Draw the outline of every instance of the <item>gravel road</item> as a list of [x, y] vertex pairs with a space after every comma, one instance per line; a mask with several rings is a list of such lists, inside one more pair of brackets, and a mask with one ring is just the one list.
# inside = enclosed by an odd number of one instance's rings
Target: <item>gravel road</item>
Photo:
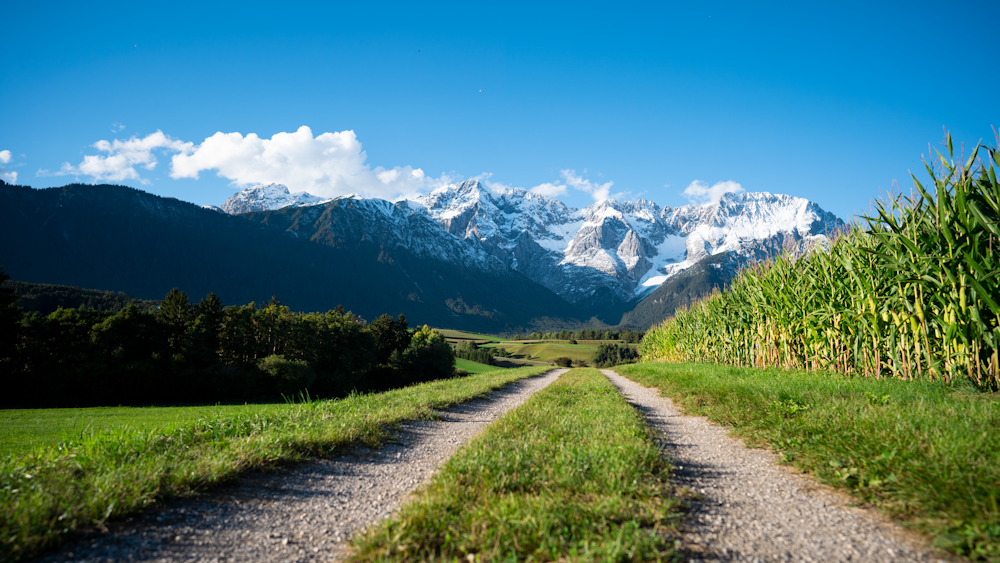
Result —
[[246, 475], [239, 484], [188, 500], [171, 501], [163, 507], [112, 525], [107, 533], [89, 533], [36, 561], [203, 561], [210, 562], [333, 561], [348, 553], [346, 541], [352, 534], [391, 514], [411, 491], [428, 479], [459, 447], [507, 411], [516, 407], [568, 370], [561, 369], [514, 383], [483, 398], [442, 411], [443, 420], [405, 423], [392, 443], [377, 449], [355, 448], [339, 458], [316, 460], [272, 473]]
[[777, 463], [776, 455], [762, 449], [750, 449], [728, 435], [726, 429], [699, 417], [681, 415], [669, 398], [659, 396], [658, 390], [644, 387], [609, 370], [602, 370], [658, 432], [674, 466], [675, 484], [692, 489], [700, 498], [694, 500], [682, 528], [683, 542], [689, 561], [724, 562], [736, 561], [875, 562], [904, 561], [946, 561], [952, 557], [934, 552], [916, 535], [902, 529], [874, 511], [847, 506], [847, 499], [841, 494]]

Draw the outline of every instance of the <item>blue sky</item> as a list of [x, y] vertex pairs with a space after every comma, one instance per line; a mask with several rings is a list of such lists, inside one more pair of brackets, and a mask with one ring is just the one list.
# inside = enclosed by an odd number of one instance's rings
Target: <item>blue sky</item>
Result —
[[1000, 82], [995, 61], [1000, 4], [994, 0], [953, 6], [939, 3], [792, 3], [750, 7], [742, 3], [452, 4], [409, 2], [400, 4], [192, 3], [8, 3], [3, 7], [5, 36], [0, 89], [0, 152], [0, 175], [37, 188], [107, 180], [201, 204], [220, 204], [241, 185], [282, 180], [294, 191], [359, 192], [383, 196], [420, 193], [444, 182], [480, 176], [491, 182], [554, 193], [571, 205], [584, 206], [607, 194], [676, 206], [708, 197], [683, 193], [696, 181], [703, 192], [731, 187], [807, 197], [842, 217], [867, 210], [870, 200], [897, 180], [908, 189], [908, 169], [923, 175], [920, 159], [949, 127], [957, 143], [994, 142], [991, 126], [1000, 127]]

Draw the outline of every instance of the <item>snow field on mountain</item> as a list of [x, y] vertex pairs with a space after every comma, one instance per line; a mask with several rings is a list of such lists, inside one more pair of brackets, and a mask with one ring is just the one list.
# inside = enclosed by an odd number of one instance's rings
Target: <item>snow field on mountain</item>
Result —
[[[681, 271], [708, 256], [731, 252], [731, 269], [781, 251], [791, 245], [826, 244], [828, 234], [845, 227], [843, 222], [803, 198], [763, 193], [727, 193], [719, 203], [662, 208], [647, 200], [630, 201], [602, 200], [582, 209], [572, 208], [555, 199], [516, 188], [488, 189], [476, 180], [470, 180], [437, 189], [415, 201], [390, 202], [353, 196], [361, 220], [375, 224], [381, 220], [374, 213], [393, 224], [391, 231], [375, 236], [366, 228], [364, 236], [382, 245], [399, 245], [424, 255], [441, 257], [464, 266], [495, 270], [499, 267], [518, 271], [573, 303], [584, 301], [601, 289], [610, 290], [614, 300], [625, 302], [645, 295]], [[331, 202], [301, 193], [291, 194], [286, 187], [273, 185], [248, 188], [228, 199], [222, 208], [231, 213], [277, 209], [289, 206], [315, 206]]]

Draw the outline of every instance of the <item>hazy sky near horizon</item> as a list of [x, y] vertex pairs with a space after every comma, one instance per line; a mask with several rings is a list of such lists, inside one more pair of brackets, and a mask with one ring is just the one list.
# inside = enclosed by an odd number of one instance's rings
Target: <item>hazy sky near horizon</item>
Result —
[[495, 184], [532, 189], [580, 207], [605, 197], [644, 198], [670, 207], [715, 198], [727, 190], [766, 191], [809, 198], [845, 219], [868, 209], [870, 200], [897, 182], [908, 191], [910, 171], [925, 177], [920, 158], [939, 145], [945, 125], [957, 143], [996, 142], [991, 126], [1000, 127], [1000, 81], [995, 63], [1000, 2], [972, 1], [960, 6], [915, 2], [747, 5], [743, 3], [401, 3], [77, 3], [7, 3], [2, 9], [5, 35], [0, 86], [0, 178], [39, 188], [79, 181], [118, 183], [200, 204], [219, 204], [241, 186], [273, 182], [325, 196], [353, 193], [390, 198], [419, 194], [449, 182], [476, 177]]

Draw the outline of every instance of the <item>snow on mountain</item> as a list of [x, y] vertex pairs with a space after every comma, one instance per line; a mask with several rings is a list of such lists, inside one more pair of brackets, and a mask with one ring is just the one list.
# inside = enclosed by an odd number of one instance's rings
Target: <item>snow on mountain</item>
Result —
[[708, 256], [731, 252], [735, 263], [731, 267], [774, 254], [787, 247], [827, 242], [827, 234], [843, 228], [845, 223], [804, 198], [764, 193], [726, 194], [718, 204], [690, 205], [675, 208], [663, 207], [646, 200], [619, 202], [610, 198], [578, 210], [553, 199], [519, 189], [502, 189], [492, 192], [473, 179], [453, 186], [443, 187], [418, 200], [444, 230], [481, 246], [485, 250], [573, 303], [586, 303], [597, 296], [623, 302], [643, 297], [672, 276]]
[[415, 201], [391, 202], [352, 195], [325, 201], [305, 193], [290, 194], [284, 185], [250, 187], [228, 199], [221, 209], [229, 213], [311, 206], [307, 215], [313, 225], [326, 213], [326, 228], [345, 240], [368, 240], [387, 247], [401, 246], [414, 253], [480, 269], [514, 269], [571, 302], [585, 307], [638, 300], [672, 277], [707, 257], [726, 254], [723, 266], [734, 272], [741, 265], [795, 247], [827, 243], [830, 234], [845, 227], [841, 220], [806, 199], [765, 193], [727, 193], [719, 203], [662, 208], [649, 200], [619, 202], [610, 198], [578, 210], [558, 200], [516, 188], [489, 189], [474, 179], [438, 189]]
[[266, 185], [252, 186], [244, 189], [228, 198], [220, 208], [225, 212], [231, 214], [238, 214], [256, 211], [272, 210], [290, 206], [313, 205], [329, 201], [305, 192], [290, 193], [286, 186], [274, 183]]

